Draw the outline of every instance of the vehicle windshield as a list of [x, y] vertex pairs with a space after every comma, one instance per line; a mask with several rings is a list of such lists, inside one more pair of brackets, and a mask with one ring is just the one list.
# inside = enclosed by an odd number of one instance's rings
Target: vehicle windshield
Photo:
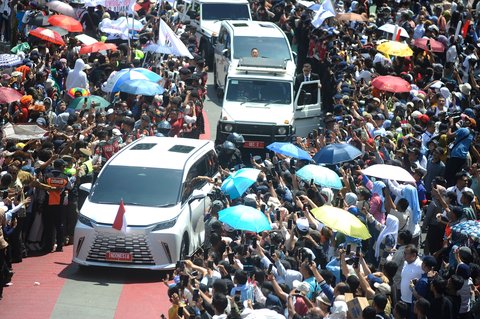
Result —
[[251, 50], [255, 47], [258, 51], [260, 57], [272, 59], [277, 60], [285, 61], [291, 60], [291, 52], [287, 42], [284, 38], [265, 37], [247, 36], [237, 36], [233, 42], [233, 54], [235, 59], [239, 59], [243, 57], [251, 57]]
[[287, 82], [272, 81], [266, 80], [236, 79], [229, 79], [226, 94], [226, 100], [236, 102], [250, 102], [270, 104], [289, 104], [292, 102], [291, 83]]
[[182, 182], [182, 171], [178, 170], [144, 167], [119, 166], [109, 165], [104, 169], [94, 185], [91, 195], [90, 201], [94, 203], [105, 204], [118, 204], [122, 198], [125, 204], [144, 206], [168, 206], [175, 205], [179, 199], [179, 192]]
[[202, 4], [202, 20], [249, 20], [250, 18], [248, 7], [248, 4], [216, 3], [208, 3]]

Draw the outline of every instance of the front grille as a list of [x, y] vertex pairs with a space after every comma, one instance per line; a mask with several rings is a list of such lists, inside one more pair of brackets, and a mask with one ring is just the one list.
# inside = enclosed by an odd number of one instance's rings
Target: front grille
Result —
[[134, 264], [153, 265], [155, 264], [148, 245], [148, 241], [146, 235], [141, 234], [123, 235], [119, 235], [112, 233], [97, 233], [94, 243], [89, 252], [87, 259], [87, 261], [106, 262], [105, 257], [107, 252], [112, 251], [118, 251], [129, 252], [133, 254], [132, 262], [128, 262], [128, 264]]
[[247, 124], [236, 124], [235, 127], [235, 132], [246, 135], [259, 135], [274, 136], [276, 132], [276, 126], [272, 125]]

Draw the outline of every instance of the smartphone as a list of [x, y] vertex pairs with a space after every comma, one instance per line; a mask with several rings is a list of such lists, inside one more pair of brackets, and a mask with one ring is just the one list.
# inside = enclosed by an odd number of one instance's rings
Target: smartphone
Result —
[[312, 255], [311, 254], [307, 254], [307, 259], [309, 264], [311, 264], [313, 261]]
[[346, 255], [349, 256], [351, 252], [351, 246], [352, 245], [348, 244], [346, 250]]
[[264, 214], [266, 210], [266, 204], [261, 204], [260, 209]]
[[311, 188], [314, 184], [314, 179], [311, 179], [310, 182], [310, 186]]
[[88, 99], [86, 96], [84, 99], [84, 103], [87, 103]]
[[275, 210], [276, 214], [276, 220], [279, 221], [280, 221], [281, 217], [280, 209], [276, 208]]
[[195, 301], [197, 301], [199, 297], [199, 289], [195, 289], [193, 292], [192, 300]]
[[177, 313], [177, 314], [179, 317], [183, 317], [184, 313], [184, 309], [183, 307], [179, 307]]
[[213, 269], [214, 267], [214, 262], [211, 260], [209, 260], [207, 264], [207, 265], [209, 269]]
[[293, 221], [292, 219], [288, 219], [287, 225], [287, 229], [290, 230], [292, 229], [293, 225]]
[[234, 253], [228, 253], [228, 257], [229, 263], [233, 265], [234, 263]]
[[191, 276], [196, 277], [198, 276], [198, 271], [196, 270], [192, 272], [191, 271]]
[[196, 283], [195, 278], [191, 278], [190, 281], [190, 285], [193, 287], [195, 287]]
[[297, 211], [297, 214], [298, 218], [303, 218], [304, 216], [304, 212], [302, 211]]
[[276, 247], [272, 245], [270, 247], [270, 255], [274, 254], [276, 250]]
[[270, 154], [267, 152], [265, 155], [265, 159], [268, 160], [270, 159]]
[[181, 284], [183, 287], [187, 287], [188, 285], [189, 280], [189, 276], [187, 275], [181, 275], [180, 280]]
[[357, 246], [356, 249], [356, 256], [359, 257], [360, 257], [361, 249], [361, 247]]
[[273, 264], [270, 264], [268, 268], [268, 269], [267, 273], [270, 274], [272, 273], [273, 268]]
[[252, 241], [252, 247], [255, 249], [257, 249], [258, 245], [257, 243], [257, 239], [255, 237]]

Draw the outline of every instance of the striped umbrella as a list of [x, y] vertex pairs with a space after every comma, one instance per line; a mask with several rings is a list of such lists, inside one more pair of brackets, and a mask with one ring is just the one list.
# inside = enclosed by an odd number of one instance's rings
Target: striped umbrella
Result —
[[14, 67], [15, 66], [22, 64], [22, 60], [20, 56], [13, 54], [0, 54], [0, 68]]

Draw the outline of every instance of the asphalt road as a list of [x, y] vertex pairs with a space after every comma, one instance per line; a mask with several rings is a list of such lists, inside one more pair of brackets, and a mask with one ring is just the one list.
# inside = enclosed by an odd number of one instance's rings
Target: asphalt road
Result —
[[210, 139], [215, 142], [217, 124], [220, 117], [221, 111], [222, 102], [217, 96], [217, 94], [213, 84], [213, 72], [208, 72], [207, 91], [207, 97], [204, 102], [204, 110], [207, 115], [210, 131]]

